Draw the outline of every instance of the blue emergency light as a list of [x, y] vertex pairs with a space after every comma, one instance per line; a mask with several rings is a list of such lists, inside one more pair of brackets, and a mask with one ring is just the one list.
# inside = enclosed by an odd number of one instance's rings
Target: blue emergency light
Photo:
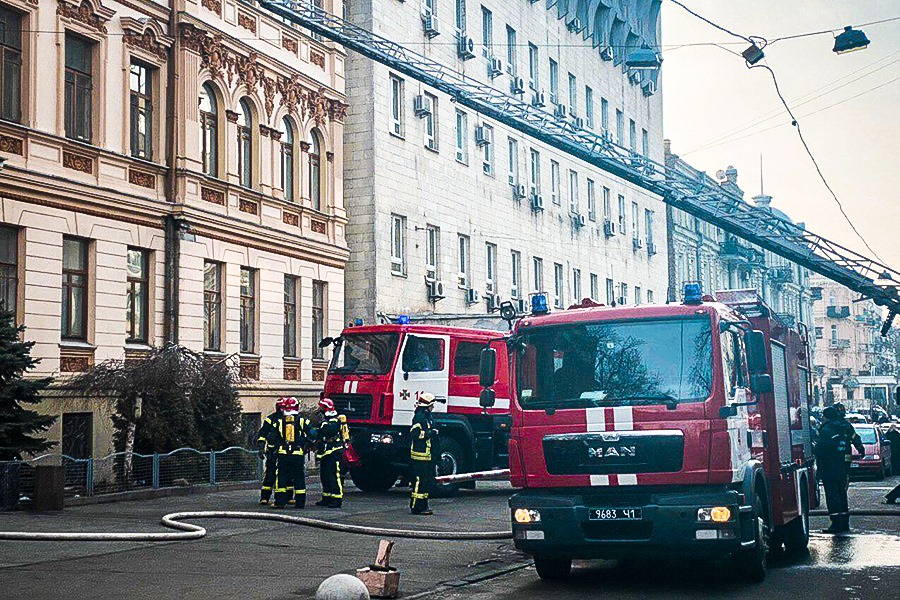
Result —
[[356, 318], [354, 322], [354, 325], [358, 327], [359, 326], [363, 326], [364, 324], [364, 322], [362, 318]]
[[684, 287], [684, 304], [689, 305], [698, 305], [703, 303], [702, 295], [702, 289], [700, 283], [687, 283]]
[[410, 319], [409, 315], [399, 315], [397, 321], [398, 325], [409, 325], [410, 323]]
[[545, 314], [549, 313], [548, 300], [546, 295], [541, 293], [542, 294], [535, 294], [531, 296], [531, 314], [536, 315]]

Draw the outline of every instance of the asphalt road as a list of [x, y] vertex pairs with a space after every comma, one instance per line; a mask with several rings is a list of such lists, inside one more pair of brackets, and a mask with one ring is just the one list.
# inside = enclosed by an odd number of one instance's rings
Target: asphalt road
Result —
[[[271, 522], [255, 521], [202, 521], [211, 534], [201, 541], [168, 543], [100, 543], [0, 542], [0, 598], [57, 599], [76, 598], [153, 600], [163, 598], [267, 599], [312, 598], [320, 582], [333, 573], [349, 573], [373, 561], [378, 538], [348, 535]], [[713, 563], [624, 564], [606, 561], [578, 562], [571, 581], [552, 585], [541, 582], [527, 559], [506, 542], [436, 542], [397, 540], [392, 563], [401, 570], [402, 598], [464, 599], [537, 597], [567, 599], [602, 593], [605, 598], [685, 597], [824, 598], [900, 598], [900, 516], [896, 517], [862, 517], [854, 520], [855, 534], [838, 538], [815, 534], [809, 556], [776, 561], [765, 584], [753, 586], [734, 581], [727, 570]], [[477, 492], [463, 492], [458, 498], [433, 501], [436, 514], [431, 517], [410, 517], [404, 489], [383, 495], [366, 495], [351, 489], [340, 512], [311, 507], [299, 514], [365, 525], [458, 531], [495, 530], [508, 528], [506, 501], [510, 489], [504, 484], [481, 484]], [[0, 530], [65, 531], [159, 531], [158, 518], [167, 512], [191, 510], [256, 510], [254, 491], [236, 491], [211, 494], [69, 508], [59, 514], [0, 513]], [[875, 507], [886, 489], [900, 481], [896, 476], [892, 482], [854, 482], [852, 501], [856, 507]], [[813, 527], [826, 526], [826, 518], [813, 518]]]

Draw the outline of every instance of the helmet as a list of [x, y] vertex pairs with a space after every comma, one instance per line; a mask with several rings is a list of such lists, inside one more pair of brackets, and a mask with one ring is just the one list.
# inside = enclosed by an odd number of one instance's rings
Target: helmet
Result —
[[294, 397], [286, 397], [281, 399], [282, 407], [282, 411], [286, 414], [297, 414], [299, 411], [299, 401]]
[[326, 416], [334, 416], [338, 414], [333, 403], [333, 401], [327, 398], [324, 398], [319, 401], [318, 406]]
[[287, 397], [281, 397], [276, 400], [275, 405], [276, 410], [280, 412], [284, 412], [284, 404], [287, 399]]
[[829, 406], [824, 409], [822, 414], [824, 419], [828, 421], [836, 420], [840, 418], [840, 413], [836, 406]]
[[416, 402], [416, 406], [419, 407], [432, 408], [435, 402], [435, 396], [432, 394], [427, 392], [420, 395], [419, 396]]
[[837, 402], [833, 404], [834, 408], [838, 411], [840, 417], [843, 418], [846, 414], [846, 409], [845, 405], [841, 402]]

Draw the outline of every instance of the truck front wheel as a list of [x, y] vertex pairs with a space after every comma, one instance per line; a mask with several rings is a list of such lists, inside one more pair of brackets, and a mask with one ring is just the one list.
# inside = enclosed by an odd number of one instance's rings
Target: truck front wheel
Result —
[[754, 507], [751, 516], [755, 534], [753, 547], [746, 550], [739, 551], [735, 557], [737, 568], [747, 581], [760, 584], [766, 578], [769, 535], [770, 529], [765, 506], [761, 498], [757, 493], [754, 503]]
[[787, 552], [794, 555], [800, 555], [807, 551], [809, 540], [809, 497], [807, 485], [801, 485], [800, 508], [800, 515], [788, 524], [784, 541]]
[[560, 580], [568, 578], [571, 572], [572, 566], [572, 559], [558, 558], [547, 558], [535, 556], [534, 562], [537, 573], [540, 578], [546, 580]]
[[368, 466], [351, 469], [350, 474], [355, 486], [365, 492], [385, 492], [392, 488], [396, 482], [399, 474], [390, 466]]
[[[454, 438], [441, 439], [438, 451], [434, 461], [435, 466], [436, 476], [449, 475], [453, 475], [468, 472], [468, 467], [465, 452], [461, 444]], [[447, 497], [455, 495], [461, 487], [459, 483], [453, 483], [449, 484], [436, 484], [432, 494], [436, 497]]]

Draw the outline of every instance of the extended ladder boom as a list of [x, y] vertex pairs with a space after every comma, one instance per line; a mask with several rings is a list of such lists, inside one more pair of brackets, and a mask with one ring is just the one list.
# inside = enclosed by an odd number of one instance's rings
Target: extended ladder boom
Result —
[[665, 202], [752, 243], [835, 281], [887, 308], [888, 316], [882, 328], [882, 335], [886, 334], [894, 317], [900, 312], [900, 272], [802, 228], [768, 211], [754, 208], [707, 176], [666, 166], [639, 155], [615, 143], [609, 138], [582, 129], [524, 101], [464, 75], [421, 54], [357, 26], [310, 3], [284, 0], [260, 0], [261, 6], [292, 22], [449, 95], [451, 100], [579, 158], [660, 196]]

